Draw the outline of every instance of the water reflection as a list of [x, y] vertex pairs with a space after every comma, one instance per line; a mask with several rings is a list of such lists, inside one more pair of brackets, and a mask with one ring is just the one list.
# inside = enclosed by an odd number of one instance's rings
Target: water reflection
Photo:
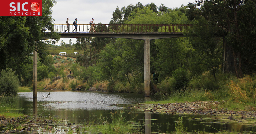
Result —
[[[38, 92], [37, 98], [38, 102], [44, 102], [43, 104], [46, 108], [53, 109], [73, 109], [73, 110], [77, 109], [96, 110], [94, 109], [101, 110], [117, 110], [122, 109], [124, 108], [120, 105], [126, 104], [130, 104], [134, 103], [143, 102], [143, 101], [142, 97], [138, 96], [137, 97], [139, 98], [125, 98], [128, 96], [126, 95], [121, 96], [117, 94], [104, 94], [89, 92], [52, 92], [48, 97], [47, 94], [49, 93], [43, 92]], [[26, 98], [30, 101], [32, 101], [32, 93], [28, 92], [26, 93], [19, 93], [20, 96]]]
[[145, 134], [151, 134], [151, 112], [147, 110], [146, 112], [145, 110]]
[[[140, 126], [141, 132], [152, 133], [156, 132], [161, 133], [171, 132], [175, 131], [175, 122], [182, 116], [183, 118], [183, 125], [187, 130], [189, 132], [198, 131], [213, 132], [211, 133], [217, 132], [221, 130], [231, 130], [235, 128], [241, 128], [235, 130], [239, 131], [243, 131], [245, 130], [249, 131], [254, 130], [254, 127], [249, 128], [244, 125], [230, 124], [222, 124], [221, 122], [209, 120], [210, 121], [204, 120], [193, 120], [196, 118], [202, 118], [207, 117], [200, 115], [179, 115], [157, 114], [153, 114], [149, 111], [143, 112], [139, 112], [135, 110], [127, 109], [123, 108], [135, 103], [141, 103], [146, 100], [150, 100], [150, 98], [146, 98], [142, 95], [130, 94], [109, 94], [105, 93], [83, 92], [51, 92], [50, 96], [45, 97], [49, 92], [38, 92], [37, 97], [37, 110], [38, 116], [49, 117], [54, 117], [65, 120], [69, 123], [74, 124], [85, 124], [89, 122], [93, 122], [96, 123], [101, 122], [103, 118], [111, 122], [111, 114], [114, 113], [120, 114], [122, 112], [122, 117], [127, 121], [134, 121], [144, 125]], [[33, 95], [31, 91], [26, 93], [19, 93], [20, 99], [20, 104], [23, 109], [21, 112], [28, 115], [33, 115]]]

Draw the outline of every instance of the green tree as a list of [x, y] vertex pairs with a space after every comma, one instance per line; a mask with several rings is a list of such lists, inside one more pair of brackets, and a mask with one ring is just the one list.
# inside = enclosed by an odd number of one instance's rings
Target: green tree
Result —
[[[198, 33], [193, 33], [193, 35], [197, 35], [202, 37], [211, 36], [211, 38], [205, 38], [202, 40], [212, 40], [216, 39], [218, 40], [222, 40], [223, 44], [224, 54], [224, 59], [223, 63], [224, 67], [224, 71], [228, 73], [229, 72], [234, 74], [238, 77], [242, 77], [244, 73], [245, 74], [252, 74], [255, 70], [255, 60], [253, 60], [255, 56], [254, 52], [256, 48], [255, 47], [255, 33], [256, 29], [255, 25], [256, 19], [254, 16], [256, 15], [256, 2], [253, 0], [247, 0], [243, 1], [235, 0], [226, 1], [215, 0], [205, 1], [199, 10], [195, 10], [192, 6], [189, 11], [189, 18], [194, 19], [200, 23], [205, 25], [196, 25], [194, 28], [196, 29], [200, 27], [204, 27], [209, 30], [214, 30], [205, 35]], [[221, 37], [222, 39], [217, 38]]]
[[[19, 17], [15, 16], [15, 17], [0, 16], [0, 59], [1, 57], [0, 64], [0, 69], [12, 68], [18, 74], [20, 81], [23, 76], [22, 75], [24, 63], [25, 64], [29, 63], [29, 58], [30, 54], [35, 48], [39, 53], [40, 57], [44, 52], [46, 45], [40, 41], [44, 35], [44, 30], [45, 28], [53, 31], [53, 23], [52, 25], [53, 20], [51, 16], [51, 9], [56, 0], [43, 0], [42, 3], [43, 7], [42, 8], [42, 16], [27, 16]], [[54, 32], [51, 36], [57, 35]]]
[[13, 96], [17, 95], [17, 93], [19, 85], [19, 80], [17, 76], [16, 76], [14, 71], [11, 70], [13, 69], [5, 69], [7, 70], [2, 70], [0, 76], [0, 95], [7, 96]]

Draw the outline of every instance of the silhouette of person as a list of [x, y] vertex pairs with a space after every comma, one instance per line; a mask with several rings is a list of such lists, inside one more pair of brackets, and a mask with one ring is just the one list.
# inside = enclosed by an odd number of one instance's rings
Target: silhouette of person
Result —
[[77, 17], [73, 23], [74, 27], [75, 25], [75, 29], [72, 31], [76, 30], [77, 33]]
[[66, 22], [67, 26], [67, 30], [65, 30], [65, 32], [68, 31], [69, 33], [69, 29], [70, 25], [68, 21], [69, 20], [68, 17]]

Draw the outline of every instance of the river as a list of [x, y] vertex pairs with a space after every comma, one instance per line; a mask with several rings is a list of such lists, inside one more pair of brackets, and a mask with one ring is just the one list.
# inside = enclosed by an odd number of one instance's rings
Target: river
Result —
[[[237, 123], [224, 123], [220, 121], [206, 120], [192, 120], [198, 118], [207, 118], [207, 116], [199, 115], [179, 115], [157, 114], [153, 114], [149, 112], [140, 112], [136, 110], [131, 109], [132, 104], [136, 104], [145, 102], [145, 99], [143, 95], [133, 94], [118, 93], [118, 94], [109, 93], [93, 92], [49, 92], [37, 92], [38, 107], [37, 112], [39, 116], [47, 116], [56, 118], [64, 120], [71, 124], [84, 124], [87, 122], [100, 122], [102, 118], [106, 119], [111, 120], [111, 113], [123, 114], [121, 115], [127, 121], [134, 121], [143, 124], [139, 126], [142, 131], [146, 133], [151, 133], [155, 132], [160, 133], [173, 132], [177, 127], [177, 123], [182, 120], [182, 127], [186, 128], [186, 131], [191, 132], [195, 132], [202, 131], [207, 132], [230, 131], [252, 131], [256, 129], [255, 127], [251, 126], [244, 125], [240, 125]], [[21, 108], [24, 108], [20, 112], [27, 115], [33, 115], [33, 92], [21, 92], [17, 94], [21, 97], [19, 103]]]

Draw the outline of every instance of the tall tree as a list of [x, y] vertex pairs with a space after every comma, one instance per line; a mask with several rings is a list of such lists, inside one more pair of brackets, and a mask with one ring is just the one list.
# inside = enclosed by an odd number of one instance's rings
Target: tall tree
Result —
[[[242, 1], [238, 0], [211, 0], [209, 1], [205, 1], [199, 10], [201, 12], [195, 12], [194, 8], [190, 8], [190, 17], [188, 18], [194, 19], [198, 19], [200, 15], [207, 21], [207, 25], [211, 25], [208, 27], [214, 27], [214, 36], [216, 36], [212, 38], [218, 37], [222, 37], [223, 42], [224, 46], [224, 71], [234, 73], [238, 77], [242, 77], [244, 73], [249, 74], [255, 72], [255, 60], [251, 59], [255, 57], [254, 53], [256, 49], [255, 40], [255, 33], [256, 29], [255, 25], [256, 19], [254, 16], [256, 15], [256, 2], [253, 0], [246, 0]], [[198, 17], [192, 17], [194, 13]], [[202, 25], [197, 25], [198, 27], [202, 27]]]
[[[29, 56], [36, 47], [41, 58], [45, 55], [45, 44], [40, 41], [44, 35], [44, 30], [45, 28], [53, 31], [53, 23], [52, 25], [53, 20], [51, 16], [52, 11], [51, 10], [56, 0], [42, 0], [42, 16], [37, 16], [11, 17], [1, 16], [0, 19], [0, 59], [1, 57], [0, 64], [0, 70], [8, 68], [13, 68], [21, 79], [22, 70], [24, 64], [29, 62]], [[52, 33], [53, 36], [57, 34]]]

